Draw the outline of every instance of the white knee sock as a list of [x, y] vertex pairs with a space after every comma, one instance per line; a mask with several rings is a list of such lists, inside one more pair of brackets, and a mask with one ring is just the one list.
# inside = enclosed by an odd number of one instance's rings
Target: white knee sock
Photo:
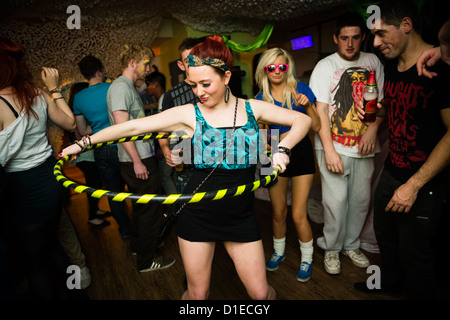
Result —
[[313, 250], [314, 252], [313, 244], [313, 240], [312, 240], [308, 242], [304, 243], [299, 240], [301, 255], [301, 259], [302, 263], [304, 261], [310, 264], [311, 264], [313, 257]]
[[275, 253], [280, 256], [284, 254], [285, 252], [286, 241], [286, 237], [281, 238], [279, 239], [275, 239], [277, 238], [273, 237], [273, 245]]

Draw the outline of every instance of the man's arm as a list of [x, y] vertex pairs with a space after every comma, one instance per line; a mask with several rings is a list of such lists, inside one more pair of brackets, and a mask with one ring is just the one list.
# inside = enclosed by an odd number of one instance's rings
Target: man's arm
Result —
[[379, 117], [377, 116], [375, 122], [369, 124], [366, 130], [362, 136], [359, 145], [358, 150], [358, 154], [364, 156], [371, 153], [375, 150], [377, 138], [378, 130], [380, 126], [384, 119], [385, 118]]
[[[144, 180], [148, 180], [148, 172], [146, 166], [142, 162], [140, 158], [139, 154], [136, 148], [134, 141], [130, 141], [122, 143], [125, 150], [128, 154], [132, 160], [136, 177], [136, 178]], [[117, 124], [125, 122], [129, 120], [129, 113], [125, 111], [119, 110], [121, 111], [113, 111], [112, 116], [113, 114], [114, 122]]]
[[[76, 115], [75, 117], [76, 125], [76, 129], [77, 133], [81, 136], [89, 135], [92, 134], [92, 129], [88, 123], [83, 115]], [[79, 139], [81, 138], [76, 138]]]
[[429, 78], [437, 76], [437, 73], [431, 71], [426, 68], [431, 67], [435, 65], [439, 60], [441, 60], [450, 66], [450, 19], [441, 27], [438, 37], [440, 42], [440, 46], [429, 49], [423, 52], [416, 64], [419, 76], [423, 75]]
[[330, 123], [328, 115], [329, 111], [329, 106], [327, 103], [316, 101], [317, 108], [317, 112], [320, 118], [320, 129], [318, 133], [324, 150], [326, 163], [328, 170], [334, 173], [339, 173], [343, 174], [344, 172], [343, 162], [340, 156], [336, 151], [333, 144], [331, 137], [331, 132]]
[[422, 187], [433, 178], [441, 172], [444, 168], [450, 164], [450, 108], [441, 110], [441, 114], [443, 122], [447, 129], [447, 131], [432, 151], [428, 158], [416, 173], [404, 184], [397, 189], [387, 206], [385, 211], [409, 212], [417, 197], [417, 194]]

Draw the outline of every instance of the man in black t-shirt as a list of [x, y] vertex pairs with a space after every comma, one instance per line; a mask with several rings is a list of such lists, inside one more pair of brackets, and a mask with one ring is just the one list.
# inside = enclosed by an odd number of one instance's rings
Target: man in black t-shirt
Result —
[[449, 193], [450, 182], [450, 102], [446, 89], [450, 75], [450, 67], [442, 64], [437, 71], [438, 76], [432, 79], [418, 76], [416, 64], [422, 52], [433, 47], [423, 40], [417, 31], [419, 18], [417, 8], [411, 1], [401, 0], [378, 3], [382, 17], [371, 31], [374, 36], [374, 46], [388, 59], [385, 68], [384, 99], [389, 125], [389, 154], [375, 193], [374, 228], [382, 259], [382, 264], [380, 281], [381, 287], [370, 288], [367, 283], [357, 283], [354, 287], [369, 292], [381, 292], [400, 295], [403, 281], [402, 276], [406, 277], [411, 297], [415, 299], [431, 299], [435, 296], [436, 274], [436, 254], [433, 241], [436, 235], [437, 227], [443, 216], [444, 207]]

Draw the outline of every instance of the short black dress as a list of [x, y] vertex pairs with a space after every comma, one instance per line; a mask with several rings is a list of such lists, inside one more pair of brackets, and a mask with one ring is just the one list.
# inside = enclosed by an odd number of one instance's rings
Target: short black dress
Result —
[[[261, 238], [258, 222], [254, 213], [253, 206], [254, 194], [250, 192], [237, 196], [218, 200], [202, 201], [197, 203], [187, 204], [179, 214], [176, 228], [177, 236], [188, 241], [199, 242], [231, 241], [236, 242], [250, 242], [260, 240]], [[197, 192], [212, 191], [243, 185], [254, 181], [256, 165], [259, 158], [259, 147], [263, 145], [259, 137], [259, 130], [249, 102], [245, 101], [248, 120], [245, 125], [236, 129], [233, 148], [231, 148], [226, 158]], [[196, 170], [186, 186], [184, 193], [188, 194], [193, 192], [223, 157], [230, 142], [232, 129], [213, 128], [207, 124], [196, 104], [195, 106], [197, 126], [192, 139], [194, 154], [194, 165]]]

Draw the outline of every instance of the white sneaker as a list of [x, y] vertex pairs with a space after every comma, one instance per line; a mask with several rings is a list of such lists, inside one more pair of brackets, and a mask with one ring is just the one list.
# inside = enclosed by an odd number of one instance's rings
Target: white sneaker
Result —
[[91, 283], [91, 277], [89, 271], [90, 270], [86, 267], [84, 267], [80, 269], [80, 288], [83, 290], [87, 288]]
[[339, 257], [339, 253], [337, 252], [329, 251], [325, 251], [324, 264], [325, 269], [327, 273], [332, 274], [339, 274], [341, 270], [340, 262]]
[[359, 266], [357, 267], [365, 268], [369, 266], [371, 264], [370, 263], [367, 257], [358, 249], [354, 250], [342, 250], [342, 253], [350, 258], [354, 265]]

